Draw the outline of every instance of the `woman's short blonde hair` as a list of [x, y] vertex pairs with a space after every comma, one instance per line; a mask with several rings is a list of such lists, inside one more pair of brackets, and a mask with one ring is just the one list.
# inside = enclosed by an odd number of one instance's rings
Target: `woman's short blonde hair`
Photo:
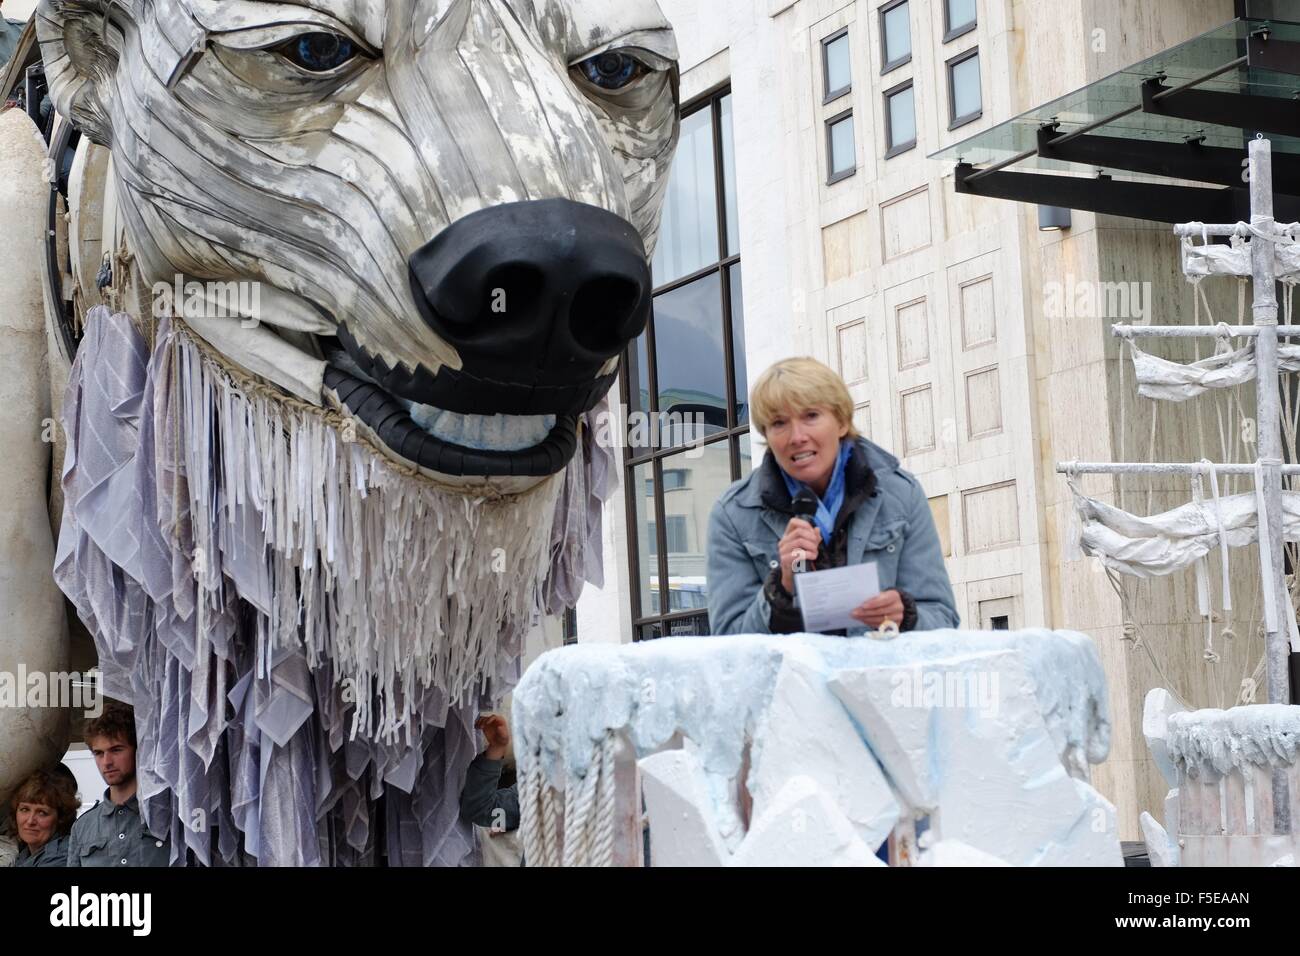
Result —
[[847, 437], [855, 439], [859, 436], [853, 422], [854, 403], [842, 379], [831, 369], [812, 357], [798, 357], [783, 360], [768, 368], [759, 378], [751, 391], [751, 420], [764, 437], [771, 422], [780, 415], [790, 413], [796, 414], [812, 407], [826, 407], [832, 411], [840, 425], [848, 427]]

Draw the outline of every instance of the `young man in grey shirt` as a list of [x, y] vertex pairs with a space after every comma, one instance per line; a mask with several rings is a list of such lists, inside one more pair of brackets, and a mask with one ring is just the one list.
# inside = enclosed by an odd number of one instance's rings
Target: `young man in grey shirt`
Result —
[[136, 735], [132, 708], [119, 704], [109, 704], [101, 716], [89, 722], [86, 729], [85, 739], [95, 758], [98, 769], [108, 787], [102, 800], [80, 817], [73, 826], [68, 844], [68, 867], [163, 867], [169, 865], [170, 849], [168, 836], [159, 838], [149, 832], [142, 819], [136, 794], [137, 786], [135, 771]]

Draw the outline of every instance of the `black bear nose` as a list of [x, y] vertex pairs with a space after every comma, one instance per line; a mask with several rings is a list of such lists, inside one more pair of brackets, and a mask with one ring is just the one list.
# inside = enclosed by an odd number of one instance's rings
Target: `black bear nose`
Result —
[[464, 372], [477, 378], [528, 386], [575, 386], [595, 380], [603, 366], [644, 330], [651, 310], [651, 278], [641, 237], [631, 223], [603, 209], [561, 198], [499, 205], [475, 212], [456, 222], [411, 256], [409, 263], [414, 298], [422, 318], [440, 337], [458, 349]]

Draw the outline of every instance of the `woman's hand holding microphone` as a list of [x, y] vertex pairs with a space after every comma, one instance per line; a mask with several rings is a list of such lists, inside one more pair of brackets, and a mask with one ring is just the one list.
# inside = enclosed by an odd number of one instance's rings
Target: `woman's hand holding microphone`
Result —
[[821, 531], [802, 518], [792, 518], [788, 523], [785, 533], [779, 542], [778, 549], [780, 562], [782, 587], [790, 594], [794, 593], [794, 574], [806, 570], [810, 570], [817, 557], [821, 541]]

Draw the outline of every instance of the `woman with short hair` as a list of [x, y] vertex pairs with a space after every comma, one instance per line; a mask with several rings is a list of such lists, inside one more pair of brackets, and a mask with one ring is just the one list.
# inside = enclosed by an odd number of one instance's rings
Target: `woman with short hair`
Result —
[[[818, 570], [875, 562], [882, 593], [864, 598], [852, 615], [861, 625], [846, 632], [852, 637], [890, 621], [903, 631], [955, 628], [960, 622], [927, 497], [916, 478], [902, 468], [897, 458], [859, 435], [852, 422], [853, 401], [840, 376], [813, 358], [791, 358], [773, 365], [758, 379], [751, 394], [751, 419], [770, 447], [760, 466], [725, 492], [712, 510], [709, 527], [708, 568], [710, 625], [713, 634], [795, 633], [804, 631], [802, 616], [794, 601], [794, 575], [804, 561]], [[792, 501], [805, 488], [815, 495], [817, 508], [810, 521], [796, 517]]]
[[21, 848], [13, 867], [63, 867], [67, 865], [68, 836], [76, 819], [79, 806], [75, 791], [75, 781], [70, 785], [65, 775], [43, 770], [35, 772], [21, 784], [10, 800], [10, 821], [17, 833]]

